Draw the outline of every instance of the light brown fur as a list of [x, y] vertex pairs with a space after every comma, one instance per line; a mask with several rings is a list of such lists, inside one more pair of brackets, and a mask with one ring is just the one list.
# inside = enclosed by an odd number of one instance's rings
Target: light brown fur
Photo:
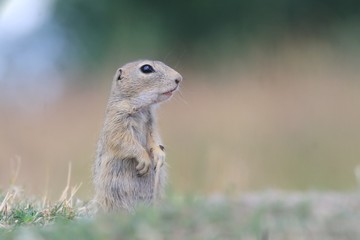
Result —
[[[93, 169], [93, 179], [95, 187], [95, 200], [105, 211], [120, 210], [134, 211], [138, 204], [150, 205], [152, 200], [162, 196], [167, 174], [166, 164], [157, 169], [159, 175], [157, 196], [154, 196], [155, 170], [157, 163], [165, 161], [165, 155], [155, 122], [155, 108], [157, 104], [170, 98], [173, 92], [177, 90], [182, 77], [179, 73], [162, 63], [157, 61], [142, 60], [126, 64], [117, 70], [113, 80], [111, 92], [107, 107], [105, 121], [98, 144], [96, 160]], [[150, 65], [154, 71], [146, 72], [141, 70], [146, 65]]]

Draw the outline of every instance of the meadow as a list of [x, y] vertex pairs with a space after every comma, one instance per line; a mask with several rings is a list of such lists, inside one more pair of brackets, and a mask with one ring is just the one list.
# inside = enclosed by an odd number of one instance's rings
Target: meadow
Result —
[[339, 193], [329, 192], [286, 193], [279, 191], [269, 191], [258, 193], [244, 194], [236, 198], [218, 194], [206, 197], [182, 196], [172, 193], [168, 193], [168, 198], [158, 207], [140, 207], [135, 214], [129, 215], [124, 213], [112, 214], [95, 214], [91, 203], [84, 203], [74, 197], [75, 189], [65, 191], [61, 199], [51, 204], [45, 201], [30, 200], [13, 188], [1, 197], [0, 214], [0, 239], [8, 240], [13, 239], [19, 240], [58, 239], [199, 239], [257, 239], [261, 240], [274, 239], [328, 239], [358, 239], [360, 235], [358, 227], [360, 202], [360, 194], [356, 192]]
[[[0, 202], [0, 239], [356, 239], [360, 237], [357, 225], [359, 218], [359, 191], [360, 174], [358, 168], [360, 152], [360, 86], [358, 80], [359, 70], [351, 59], [313, 47], [300, 49], [288, 48], [273, 58], [255, 57], [247, 62], [228, 62], [209, 72], [181, 71], [182, 66], [175, 66], [185, 76], [181, 92], [159, 109], [159, 124], [166, 147], [170, 178], [167, 198], [160, 208], [142, 208], [134, 215], [105, 215], [93, 216], [90, 202], [93, 195], [91, 181], [91, 166], [94, 159], [97, 138], [102, 124], [110, 83], [113, 74], [111, 70], [92, 76], [88, 86], [74, 86], [68, 89], [59, 101], [49, 104], [45, 103], [29, 108], [15, 102], [1, 101], [0, 133], [0, 180], [2, 191]], [[67, 179], [69, 168], [71, 162], [71, 180]], [[95, 79], [109, 79], [100, 84]]]

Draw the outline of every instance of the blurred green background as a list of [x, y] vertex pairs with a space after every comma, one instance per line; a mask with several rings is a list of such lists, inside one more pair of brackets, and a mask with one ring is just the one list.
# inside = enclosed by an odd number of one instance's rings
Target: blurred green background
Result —
[[[349, 190], [357, 187], [355, 170], [359, 163], [360, 151], [360, 2], [353, 0], [293, 0], [253, 1], [245, 0], [199, 1], [57, 0], [1, 0], [0, 5], [0, 187], [5, 188], [14, 181], [32, 193], [58, 197], [66, 184], [68, 162], [72, 163], [72, 184], [84, 183], [78, 194], [87, 200], [92, 197], [91, 166], [94, 159], [97, 139], [103, 120], [112, 77], [117, 67], [127, 62], [139, 59], [157, 59], [178, 70], [184, 77], [181, 92], [170, 102], [163, 104], [159, 112], [159, 123], [167, 151], [171, 188], [178, 192], [212, 193], [217, 192], [235, 193], [273, 188], [293, 190], [321, 189], [332, 190]], [[21, 161], [20, 170], [16, 178], [16, 168]]]

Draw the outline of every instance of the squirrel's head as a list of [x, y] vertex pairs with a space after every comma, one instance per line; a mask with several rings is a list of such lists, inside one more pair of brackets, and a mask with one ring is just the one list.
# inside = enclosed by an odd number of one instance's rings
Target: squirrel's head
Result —
[[177, 72], [160, 61], [141, 60], [134, 62], [128, 63], [117, 70], [113, 80], [112, 94], [122, 99], [126, 99], [135, 104], [141, 106], [146, 106], [164, 101], [170, 98], [174, 92], [178, 89], [179, 85], [182, 80], [182, 76]]

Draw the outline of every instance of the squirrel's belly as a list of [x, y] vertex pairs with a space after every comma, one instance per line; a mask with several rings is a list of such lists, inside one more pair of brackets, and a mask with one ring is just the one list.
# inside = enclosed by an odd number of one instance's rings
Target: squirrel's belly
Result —
[[[124, 208], [131, 211], [139, 204], [143, 204], [150, 205], [152, 202], [154, 189], [155, 173], [154, 166], [151, 167], [148, 174], [138, 177], [136, 169], [137, 161], [134, 159], [114, 159], [111, 164], [111, 171], [108, 177], [108, 183], [104, 185], [105, 196], [112, 202], [116, 205], [115, 208]], [[166, 172], [165, 165], [160, 170], [160, 175], [159, 184], [161, 190], [165, 184]], [[162, 195], [162, 192], [158, 193]]]

